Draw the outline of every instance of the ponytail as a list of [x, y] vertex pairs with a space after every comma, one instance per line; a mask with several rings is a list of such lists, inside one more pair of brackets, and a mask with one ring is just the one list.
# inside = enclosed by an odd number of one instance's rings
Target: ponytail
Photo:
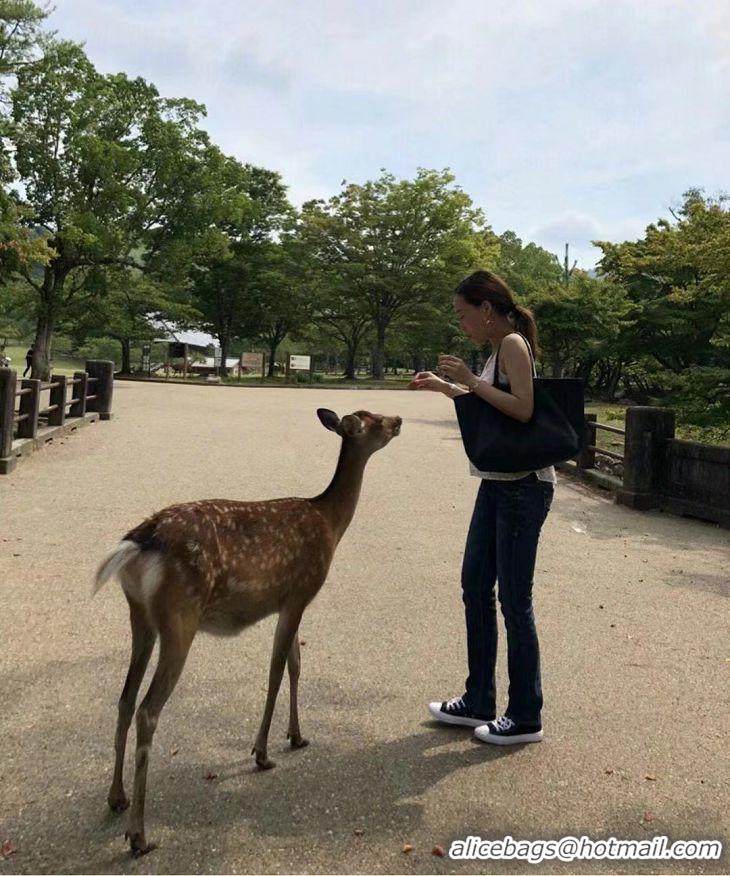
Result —
[[527, 338], [533, 353], [535, 359], [539, 358], [541, 351], [539, 346], [537, 325], [533, 312], [528, 308], [522, 305], [516, 304], [513, 311], [507, 318], [514, 322], [517, 330]]

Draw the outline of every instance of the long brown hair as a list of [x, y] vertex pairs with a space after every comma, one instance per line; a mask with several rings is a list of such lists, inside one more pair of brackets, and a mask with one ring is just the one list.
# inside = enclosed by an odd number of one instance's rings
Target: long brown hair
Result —
[[507, 317], [509, 321], [514, 323], [516, 330], [523, 334], [529, 342], [536, 360], [540, 355], [537, 326], [533, 312], [528, 308], [515, 302], [513, 292], [504, 280], [492, 272], [485, 270], [479, 270], [466, 277], [457, 287], [455, 292], [471, 305], [477, 307], [486, 301], [490, 303], [497, 313]]

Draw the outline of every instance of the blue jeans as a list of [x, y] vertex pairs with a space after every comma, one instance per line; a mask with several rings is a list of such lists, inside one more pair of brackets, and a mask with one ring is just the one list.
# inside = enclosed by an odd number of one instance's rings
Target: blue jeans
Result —
[[519, 480], [503, 481], [483, 479], [478, 491], [467, 539], [462, 568], [462, 587], [466, 618], [469, 675], [466, 681], [465, 703], [477, 716], [490, 718], [496, 714], [496, 688], [497, 626], [495, 586], [497, 580], [500, 606], [506, 626], [509, 682], [507, 716], [520, 723], [540, 725], [542, 703], [539, 648], [532, 603], [533, 576], [540, 532], [553, 500], [554, 488], [552, 483], [539, 481], [533, 473]]

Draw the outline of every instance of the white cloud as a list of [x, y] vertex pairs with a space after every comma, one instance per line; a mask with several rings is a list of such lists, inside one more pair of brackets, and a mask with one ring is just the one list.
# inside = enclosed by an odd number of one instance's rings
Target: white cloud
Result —
[[226, 152], [282, 171], [294, 201], [335, 193], [342, 178], [361, 179], [377, 174], [381, 165], [410, 176], [417, 166], [450, 166], [499, 231], [510, 226], [525, 239], [530, 228], [550, 239], [561, 227], [585, 235], [593, 222], [601, 238], [605, 229], [642, 228], [692, 184], [711, 190], [725, 183], [730, 112], [730, 6], [723, 0], [636, 3], [632, 0], [520, 0], [509, 4], [464, 0], [452, 2], [286, 2], [151, 0], [143, 6], [129, 0], [61, 0], [52, 21], [62, 36], [86, 40], [90, 56], [102, 71], [121, 70], [154, 80], [164, 94], [190, 96], [208, 105], [207, 129]]

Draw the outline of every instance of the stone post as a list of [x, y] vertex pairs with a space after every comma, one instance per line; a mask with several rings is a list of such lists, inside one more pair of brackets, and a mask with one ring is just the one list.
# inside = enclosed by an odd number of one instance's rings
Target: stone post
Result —
[[99, 420], [109, 420], [113, 417], [111, 411], [113, 387], [114, 363], [109, 360], [86, 360], [86, 370], [90, 378], [98, 378], [94, 381], [89, 381], [91, 389], [91, 394], [95, 394], [97, 398], [90, 400], [86, 410], [99, 412]]
[[41, 381], [37, 379], [21, 379], [21, 389], [30, 389], [30, 392], [20, 397], [19, 414], [28, 414], [27, 418], [18, 423], [17, 438], [34, 438], [37, 436]]
[[68, 417], [83, 417], [86, 412], [86, 399], [88, 383], [88, 376], [86, 372], [82, 371], [75, 371], [73, 377], [74, 381], [78, 381], [73, 384], [72, 398], [73, 402], [69, 409]]
[[48, 426], [63, 426], [65, 421], [66, 411], [67, 375], [51, 375], [51, 383], [57, 384], [51, 387], [50, 394], [50, 405], [57, 405], [56, 409], [49, 412], [48, 417]]
[[15, 397], [17, 381], [17, 372], [3, 367], [0, 371], [0, 458], [7, 458], [11, 457], [14, 427]]
[[596, 454], [595, 450], [589, 450], [589, 446], [595, 447], [596, 443], [597, 433], [596, 429], [597, 415], [592, 413], [585, 414], [585, 431], [580, 451], [577, 458], [577, 464], [580, 469], [594, 469]]
[[627, 408], [623, 484], [617, 495], [617, 502], [641, 510], [659, 507], [661, 495], [665, 487], [667, 474], [667, 441], [675, 436], [675, 415], [673, 409], [644, 406]]

